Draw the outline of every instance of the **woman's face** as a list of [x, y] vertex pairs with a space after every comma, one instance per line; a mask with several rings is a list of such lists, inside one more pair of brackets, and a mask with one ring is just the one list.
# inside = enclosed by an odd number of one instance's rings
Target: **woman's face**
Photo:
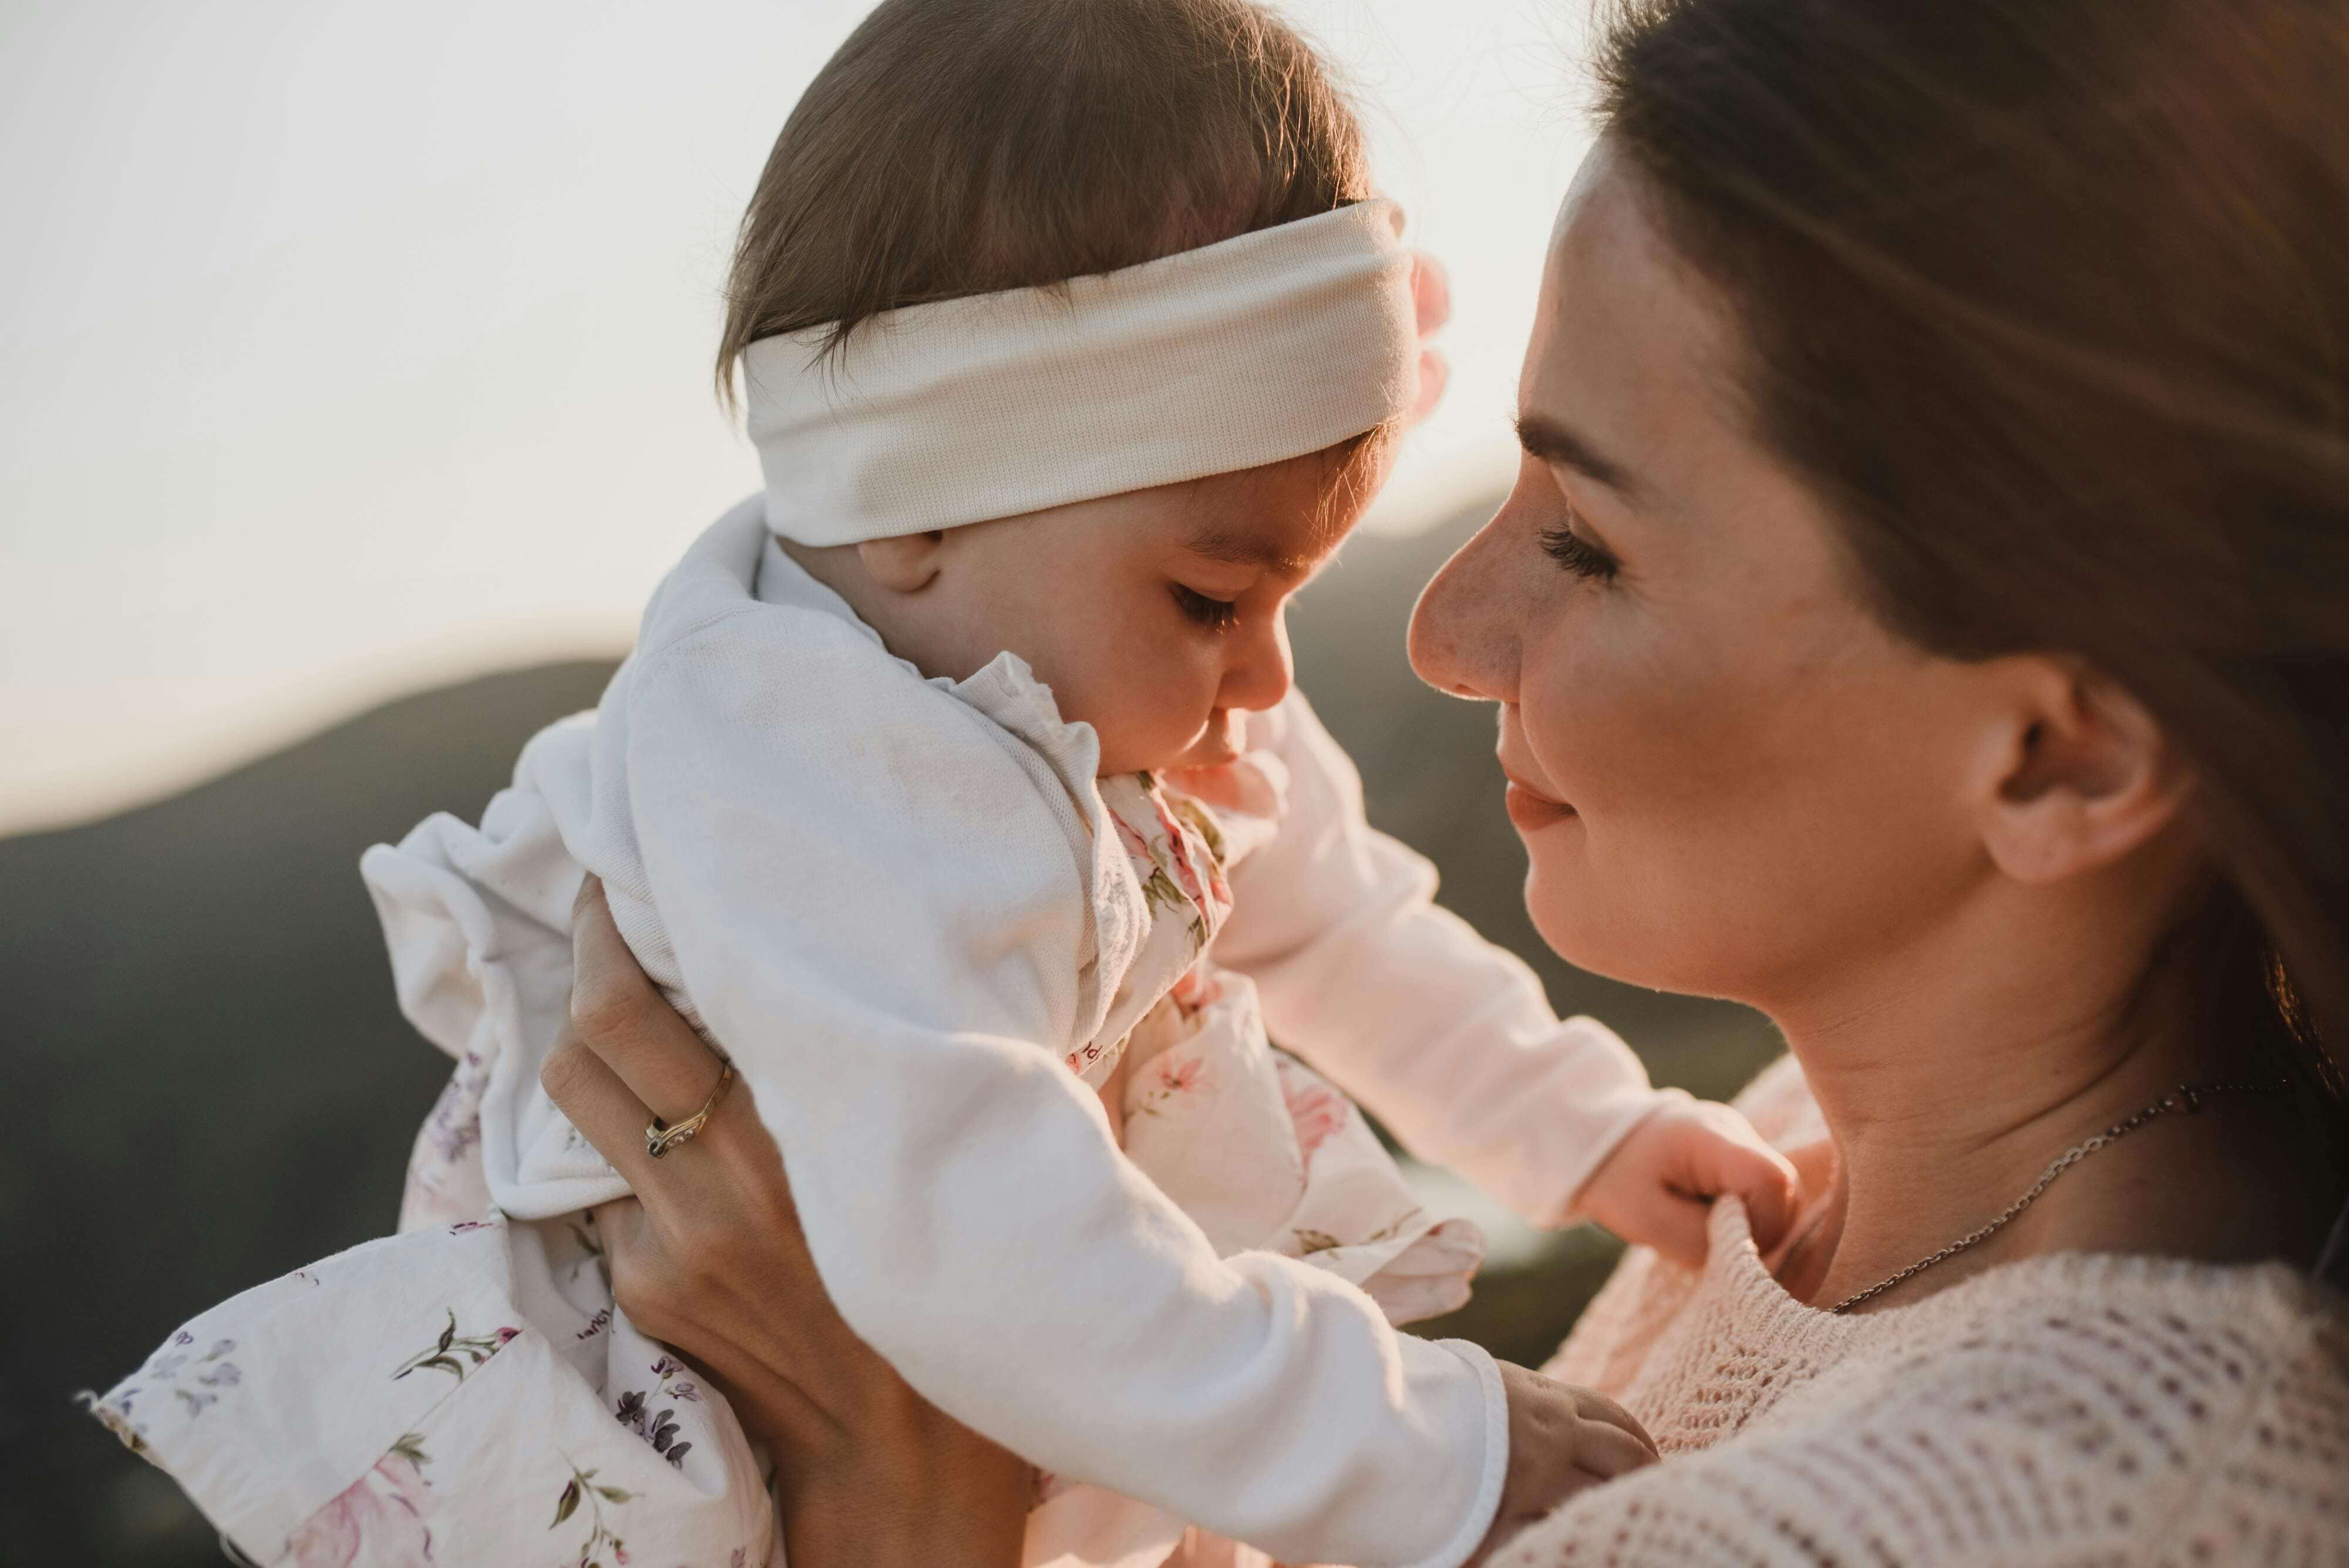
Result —
[[1620, 161], [1601, 148], [1568, 195], [1554, 236], [1519, 393], [1520, 471], [1506, 506], [1430, 583], [1411, 628], [1414, 668], [1437, 688], [1497, 702], [1508, 810], [1530, 854], [1526, 901], [1541, 934], [1569, 962], [1640, 984], [1772, 1003], [1907, 947], [1936, 923], [1957, 920], [1967, 889], [1992, 869], [1961, 794], [1983, 733], [1974, 668], [1928, 655], [1886, 632], [1852, 591], [1822, 504], [1749, 434], [1735, 390], [1738, 337], [1716, 296], [1671, 253]]

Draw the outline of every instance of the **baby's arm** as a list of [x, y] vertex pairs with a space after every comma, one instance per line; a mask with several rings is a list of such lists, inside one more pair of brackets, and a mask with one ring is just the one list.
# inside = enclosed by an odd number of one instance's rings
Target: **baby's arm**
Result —
[[1215, 958], [1254, 979], [1272, 1036], [1304, 1055], [1386, 1123], [1413, 1153], [1462, 1172], [1537, 1224], [1595, 1218], [1642, 1241], [1671, 1241], [1681, 1232], [1660, 1183], [1667, 1170], [1726, 1179], [1702, 1190], [1775, 1191], [1788, 1180], [1775, 1154], [1678, 1090], [1654, 1090], [1638, 1059], [1614, 1033], [1588, 1017], [1558, 1021], [1530, 969], [1433, 902], [1437, 875], [1425, 859], [1368, 826], [1357, 769], [1295, 692], [1280, 708], [1256, 719], [1249, 739], [1280, 755], [1289, 774], [1288, 810], [1279, 831], [1235, 871], [1235, 911], [1216, 942]]
[[1506, 1463], [1505, 1404], [1493, 1362], [1477, 1350], [1397, 1335], [1361, 1292], [1311, 1267], [1264, 1253], [1218, 1261], [1201, 1232], [1120, 1156], [1096, 1101], [1057, 1060], [1076, 991], [1084, 892], [1064, 832], [1000, 733], [871, 653], [775, 637], [779, 618], [749, 611], [639, 655], [605, 704], [595, 789], [633, 820], [648, 886], [628, 891], [660, 909], [687, 990], [734, 1060], [781, 1148], [818, 1272], [849, 1325], [945, 1411], [1052, 1471], [1100, 1483], [1294, 1560], [1454, 1565], [1476, 1545], [1493, 1515]]

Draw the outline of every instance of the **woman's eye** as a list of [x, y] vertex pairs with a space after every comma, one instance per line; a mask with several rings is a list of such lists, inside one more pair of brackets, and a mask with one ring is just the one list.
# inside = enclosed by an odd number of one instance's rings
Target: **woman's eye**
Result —
[[1183, 585], [1173, 585], [1174, 597], [1185, 615], [1199, 624], [1211, 629], [1225, 629], [1237, 620], [1237, 607], [1234, 602], [1212, 598]]
[[1562, 523], [1544, 528], [1541, 534], [1541, 545], [1546, 553], [1576, 576], [1597, 581], [1612, 581], [1619, 568], [1619, 562], [1609, 553]]

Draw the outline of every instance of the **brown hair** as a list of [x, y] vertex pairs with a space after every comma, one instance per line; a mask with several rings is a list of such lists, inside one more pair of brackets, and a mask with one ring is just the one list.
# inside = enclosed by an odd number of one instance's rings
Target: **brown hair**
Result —
[[743, 348], [761, 337], [828, 325], [827, 351], [874, 315], [912, 304], [1053, 283], [1121, 268], [1336, 209], [1371, 195], [1364, 140], [1355, 116], [1311, 47], [1263, 7], [1245, 0], [882, 0], [820, 72], [783, 126], [738, 234], [716, 371], [724, 394]]
[[1625, 153], [1674, 246], [1731, 302], [1746, 339], [1743, 389], [1761, 439], [1816, 483], [1837, 513], [1857, 576], [1889, 625], [1930, 650], [1964, 659], [2034, 649], [2075, 653], [2131, 690], [2198, 771], [2198, 802], [2224, 882], [2190, 929], [2211, 1026], [2295, 1082], [2337, 1135], [2344, 1127], [2341, 1077], [2326, 1049], [2349, 1040], [2349, 142], [2338, 116], [2349, 69], [2349, 13], [2338, 0], [1627, 0], [1615, 7], [1602, 66], [1604, 135]]

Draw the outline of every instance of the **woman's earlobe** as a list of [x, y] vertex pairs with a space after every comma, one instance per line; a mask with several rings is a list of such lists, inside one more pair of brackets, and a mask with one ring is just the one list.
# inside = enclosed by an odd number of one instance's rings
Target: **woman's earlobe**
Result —
[[2191, 791], [2191, 776], [2148, 710], [2123, 687], [2086, 669], [2037, 660], [2043, 671], [2029, 682], [2025, 709], [2013, 716], [1993, 787], [1982, 802], [1984, 846], [2003, 873], [2023, 882], [2052, 882], [2113, 864], [2161, 835], [2178, 820]]
[[916, 593], [932, 584], [941, 571], [944, 535], [940, 530], [862, 542], [856, 545], [863, 568], [882, 587], [898, 593]]

